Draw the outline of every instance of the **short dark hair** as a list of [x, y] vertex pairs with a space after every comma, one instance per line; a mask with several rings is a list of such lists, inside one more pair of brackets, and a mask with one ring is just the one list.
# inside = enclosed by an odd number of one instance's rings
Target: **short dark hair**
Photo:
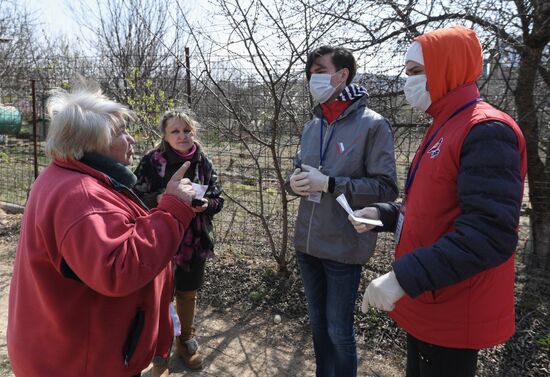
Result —
[[349, 85], [355, 76], [357, 69], [356, 61], [351, 51], [345, 48], [341, 47], [322, 46], [311, 51], [308, 55], [305, 68], [307, 80], [309, 81], [311, 77], [310, 69], [314, 62], [317, 58], [325, 55], [330, 54], [332, 62], [337, 70], [348, 68], [349, 74], [346, 84]]

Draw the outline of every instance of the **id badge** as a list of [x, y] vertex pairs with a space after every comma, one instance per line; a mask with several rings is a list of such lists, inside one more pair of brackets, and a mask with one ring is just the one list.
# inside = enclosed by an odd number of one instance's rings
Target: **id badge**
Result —
[[308, 200], [315, 203], [319, 203], [321, 202], [322, 194], [321, 192], [310, 192], [307, 199]]
[[403, 205], [400, 210], [395, 232], [394, 235], [394, 240], [396, 244], [398, 244], [400, 239], [403, 226], [404, 222], [405, 212], [405, 206]]

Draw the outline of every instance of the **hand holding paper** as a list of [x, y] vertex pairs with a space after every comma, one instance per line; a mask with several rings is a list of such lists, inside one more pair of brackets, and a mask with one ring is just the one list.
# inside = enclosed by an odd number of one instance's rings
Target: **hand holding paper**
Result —
[[195, 199], [202, 199], [204, 196], [208, 188], [208, 185], [203, 185], [195, 183], [192, 182], [191, 184], [196, 193]]
[[[351, 215], [347, 217], [352, 223], [354, 227], [358, 233], [363, 233], [371, 230], [377, 226], [381, 226], [382, 222], [378, 220], [380, 216], [378, 209], [375, 207], [366, 207], [359, 210], [354, 211], [353, 215], [357, 219], [359, 219], [359, 222], [354, 220]], [[365, 224], [364, 220], [372, 220]], [[373, 222], [378, 222], [374, 225]]]
[[346, 198], [344, 194], [342, 194], [336, 198], [336, 199], [340, 205], [344, 208], [349, 215], [348, 219], [351, 221], [358, 232], [363, 232], [371, 229], [377, 226], [383, 226], [383, 223], [379, 220], [378, 211], [375, 207], [367, 207], [363, 209], [354, 212], [349, 205]]

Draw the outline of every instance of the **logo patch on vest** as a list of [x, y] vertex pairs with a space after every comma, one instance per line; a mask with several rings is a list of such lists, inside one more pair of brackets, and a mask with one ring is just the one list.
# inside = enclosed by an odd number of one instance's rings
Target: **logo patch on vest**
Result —
[[430, 158], [432, 159], [436, 157], [440, 154], [440, 147], [443, 141], [443, 137], [442, 137], [426, 152], [430, 154]]

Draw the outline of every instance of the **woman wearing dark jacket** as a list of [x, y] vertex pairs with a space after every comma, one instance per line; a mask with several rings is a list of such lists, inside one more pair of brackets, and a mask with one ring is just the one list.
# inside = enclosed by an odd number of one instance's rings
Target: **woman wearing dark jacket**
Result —
[[[181, 323], [181, 333], [176, 342], [176, 351], [189, 369], [202, 369], [202, 358], [199, 353], [193, 325], [197, 290], [202, 286], [206, 259], [213, 255], [212, 217], [222, 209], [224, 200], [220, 197], [221, 189], [211, 161], [203, 151], [200, 144], [195, 140], [198, 126], [197, 122], [185, 113], [180, 111], [168, 111], [162, 117], [159, 126], [163, 139], [159, 146], [144, 155], [135, 173], [139, 180], [134, 187], [135, 191], [149, 208], [155, 208], [161, 198], [172, 175], [188, 160], [191, 164], [185, 176], [197, 185], [201, 185], [205, 191], [204, 197], [193, 201], [194, 218], [185, 234], [175, 259], [176, 310]], [[154, 375], [162, 375], [167, 372], [167, 360], [155, 360]]]

